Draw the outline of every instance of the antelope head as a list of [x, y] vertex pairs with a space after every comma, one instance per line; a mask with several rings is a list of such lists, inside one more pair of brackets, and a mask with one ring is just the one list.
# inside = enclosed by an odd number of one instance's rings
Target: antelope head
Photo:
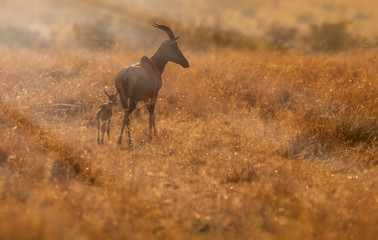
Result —
[[170, 61], [176, 63], [180, 65], [184, 68], [188, 68], [189, 67], [189, 63], [179, 48], [177, 44], [177, 42], [180, 37], [180, 35], [176, 37], [174, 35], [171, 29], [165, 25], [161, 25], [154, 23], [153, 26], [162, 30], [166, 32], [169, 37], [169, 40], [167, 40], [161, 44], [158, 51], [162, 53], [167, 61]]

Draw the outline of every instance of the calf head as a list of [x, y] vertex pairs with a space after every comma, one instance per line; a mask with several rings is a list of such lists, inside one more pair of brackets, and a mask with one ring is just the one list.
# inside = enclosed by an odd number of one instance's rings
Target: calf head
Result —
[[104, 90], [105, 95], [107, 96], [109, 100], [112, 104], [112, 105], [116, 106], [118, 105], [117, 98], [118, 92], [115, 94], [109, 94], [105, 91], [107, 90]]

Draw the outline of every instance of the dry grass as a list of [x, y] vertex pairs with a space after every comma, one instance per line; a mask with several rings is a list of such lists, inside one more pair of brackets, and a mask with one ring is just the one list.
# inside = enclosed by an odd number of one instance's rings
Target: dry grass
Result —
[[[119, 147], [116, 143], [122, 118], [121, 108], [112, 121], [112, 142], [98, 147], [93, 119], [97, 106], [104, 100], [103, 89], [114, 90], [113, 79], [121, 68], [139, 60], [145, 51], [102, 52], [50, 50], [40, 53], [30, 50], [11, 50], [0, 47], [0, 84], [1, 98], [0, 125], [0, 239], [263, 239], [373, 239], [378, 235], [377, 122], [378, 63], [376, 52], [343, 53], [336, 55], [310, 55], [294, 52], [285, 53], [258, 51], [215, 50], [199, 53], [182, 49], [192, 65], [188, 70], [169, 63], [163, 77], [163, 84], [156, 110], [158, 137], [151, 142], [147, 141], [148, 121], [147, 112], [142, 107], [140, 116], [133, 115], [131, 121], [134, 146], [131, 150], [126, 145]], [[86, 177], [86, 171], [76, 168], [89, 170], [91, 178]], [[74, 157], [60, 152], [71, 151]]]

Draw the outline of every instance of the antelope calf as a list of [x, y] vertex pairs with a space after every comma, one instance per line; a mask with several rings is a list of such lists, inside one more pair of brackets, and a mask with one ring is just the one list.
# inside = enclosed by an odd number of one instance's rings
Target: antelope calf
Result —
[[149, 112], [149, 139], [152, 139], [152, 127], [156, 135], [155, 117], [154, 110], [157, 99], [158, 93], [162, 85], [162, 74], [166, 65], [170, 61], [178, 64], [187, 69], [190, 65], [178, 47], [177, 42], [180, 36], [175, 37], [171, 29], [166, 26], [157, 24], [153, 24], [153, 26], [166, 32], [169, 38], [169, 40], [164, 41], [152, 57], [143, 56], [139, 63], [127, 67], [119, 72], [115, 80], [115, 85], [120, 96], [122, 107], [125, 113], [120, 135], [118, 141], [120, 145], [122, 142], [122, 137], [125, 126], [127, 126], [129, 142], [129, 145], [132, 146], [129, 115], [135, 110], [138, 101], [144, 101]]
[[[118, 93], [109, 95], [104, 89], [105, 96], [106, 95], [107, 96], [109, 101], [106, 103], [100, 104], [99, 109], [96, 113], [95, 122], [96, 120], [98, 131], [98, 144], [103, 144], [104, 142], [104, 136], [106, 130], [108, 137], [108, 141], [110, 141], [110, 125], [112, 114], [112, 110], [113, 106], [117, 106], [118, 105], [117, 101], [117, 97]], [[100, 137], [100, 128], [101, 130], [101, 140]]]

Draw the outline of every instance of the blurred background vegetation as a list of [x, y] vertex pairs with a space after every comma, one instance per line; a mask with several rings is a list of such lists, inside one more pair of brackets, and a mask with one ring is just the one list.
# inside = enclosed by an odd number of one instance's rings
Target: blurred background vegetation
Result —
[[226, 0], [218, 1], [212, 0], [204, 2], [198, 0], [189, 2], [181, 0], [174, 1], [159, 0], [151, 2], [143, 0], [139, 1], [123, 0], [82, 0], [78, 1], [66, 0], [38, 0], [33, 2], [22, 0], [4, 0], [0, 12], [0, 43], [13, 47], [81, 47], [93, 49], [130, 48], [140, 47], [155, 48], [161, 33], [150, 27], [152, 21], [170, 25], [176, 33], [186, 35], [181, 42], [193, 50], [211, 47], [225, 47], [254, 49], [259, 48], [272, 48], [282, 50], [294, 49], [302, 51], [325, 52], [337, 52], [350, 49], [361, 48], [377, 48], [378, 36], [378, 4], [374, 0], [332, 1], [328, 0], [312, 1], [288, 0], [290, 1], [274, 0], [264, 1], [260, 0], [248, 1], [244, 0], [234, 1]]

